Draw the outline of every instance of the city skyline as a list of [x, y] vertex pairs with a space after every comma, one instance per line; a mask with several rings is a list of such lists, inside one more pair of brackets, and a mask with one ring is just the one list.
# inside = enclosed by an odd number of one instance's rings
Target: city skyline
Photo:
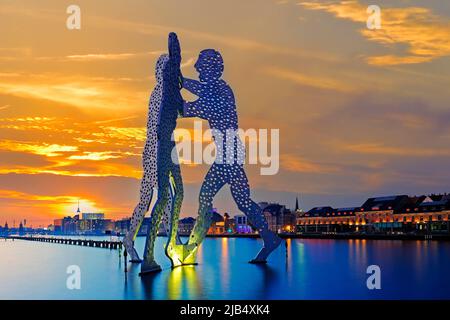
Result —
[[[288, 205], [275, 202], [262, 201], [257, 203], [263, 208], [273, 205], [281, 207], [292, 213], [307, 215], [311, 212], [318, 210], [321, 211], [325, 210], [343, 211], [356, 210], [362, 207], [368, 202], [373, 201], [373, 199], [377, 199], [377, 197], [372, 197], [365, 200], [362, 204], [354, 206], [331, 207], [329, 204], [322, 204], [319, 206], [308, 208], [303, 208], [300, 204], [299, 197], [295, 197], [295, 204], [292, 208]], [[102, 212], [91, 212], [82, 210], [79, 201], [77, 201], [77, 211], [69, 212], [54, 220], [45, 225], [39, 225], [38, 228], [45, 228], [53, 225], [54, 221], [64, 218], [73, 218], [77, 216], [81, 219], [102, 219], [114, 221], [126, 220], [130, 220], [130, 217], [120, 217], [116, 219], [110, 219], [106, 213]], [[429, 205], [434, 205], [433, 199], [439, 198], [446, 199], [447, 203], [450, 197], [450, 193], [446, 192], [441, 194], [404, 195], [397, 194], [378, 198], [383, 200], [391, 198], [407, 198], [412, 202], [407, 205], [411, 206], [413, 202], [419, 201], [420, 204], [422, 201], [429, 202]], [[222, 213], [217, 208], [213, 208], [212, 210], [222, 216], [228, 215], [229, 217], [234, 218], [237, 216], [245, 216], [241, 211], [231, 212], [223, 211]], [[22, 217], [17, 221], [25, 227], [27, 224], [28, 219]], [[181, 219], [190, 218], [196, 219], [196, 215], [183, 215]], [[4, 225], [8, 225], [8, 221], [5, 220], [3, 225], [1, 220], [0, 223], [0, 230]], [[12, 228], [16, 228], [16, 220], [13, 220]], [[413, 212], [417, 215], [421, 214], [423, 212]], [[437, 207], [443, 204], [436, 204]], [[32, 224], [29, 228], [33, 228]], [[449, 203], [443, 205], [449, 205]]]
[[[149, 95], [154, 84], [154, 63], [166, 44], [168, 31], [175, 31], [179, 35], [183, 52], [183, 73], [191, 78], [197, 76], [193, 67], [199, 50], [210, 47], [222, 51], [225, 62], [225, 78], [234, 88], [242, 128], [280, 128], [280, 172], [274, 176], [260, 176], [258, 166], [248, 165], [250, 183], [255, 200], [285, 203], [290, 207], [298, 194], [304, 209], [327, 204], [335, 207], [359, 204], [369, 196], [399, 194], [427, 194], [448, 192], [450, 153], [447, 147], [450, 141], [449, 84], [450, 56], [450, 5], [437, 0], [425, 1], [404, 0], [378, 1], [382, 14], [382, 30], [367, 30], [366, 25], [368, 1], [229, 1], [222, 3], [136, 0], [124, 7], [120, 1], [77, 1], [82, 13], [81, 30], [71, 31], [65, 27], [67, 4], [52, 0], [34, 1], [21, 0], [0, 4], [0, 26], [3, 31], [0, 52], [0, 204], [2, 221], [19, 221], [25, 214], [29, 225], [41, 225], [75, 211], [79, 198], [88, 212], [107, 212], [111, 218], [120, 219], [130, 215], [138, 197], [142, 149], [145, 137], [145, 124]], [[209, 165], [182, 165], [185, 188], [184, 216], [196, 216], [199, 187]], [[237, 212], [227, 188], [218, 195], [215, 205], [222, 212]], [[192, 119], [178, 120], [178, 127], [193, 130]]]

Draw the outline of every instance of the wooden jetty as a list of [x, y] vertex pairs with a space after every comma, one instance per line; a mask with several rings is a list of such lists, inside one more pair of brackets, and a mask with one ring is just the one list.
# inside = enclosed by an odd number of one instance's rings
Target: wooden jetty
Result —
[[74, 245], [90, 247], [110, 249], [122, 249], [122, 242], [118, 241], [99, 240], [85, 239], [58, 238], [56, 237], [42, 237], [20, 236], [5, 236], [6, 239], [30, 241], [52, 243], [70, 245]]

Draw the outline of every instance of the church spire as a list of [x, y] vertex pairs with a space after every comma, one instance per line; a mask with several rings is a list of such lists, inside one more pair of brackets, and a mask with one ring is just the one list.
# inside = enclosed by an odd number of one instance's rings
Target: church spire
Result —
[[298, 197], [296, 197], [295, 211], [298, 211], [299, 209], [299, 204]]

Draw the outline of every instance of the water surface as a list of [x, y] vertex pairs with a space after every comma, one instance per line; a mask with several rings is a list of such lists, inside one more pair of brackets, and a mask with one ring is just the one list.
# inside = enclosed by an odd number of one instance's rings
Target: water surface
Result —
[[[255, 265], [247, 263], [258, 251], [262, 244], [260, 240], [241, 238], [207, 238], [198, 253], [198, 265], [171, 269], [170, 264], [163, 252], [164, 238], [157, 238], [156, 258], [163, 268], [162, 272], [142, 278], [138, 276], [140, 269], [138, 265], [129, 265], [128, 273], [124, 274], [124, 263], [117, 250], [24, 241], [0, 240], [0, 299], [450, 299], [450, 242], [374, 240], [327, 240], [305, 239], [288, 240], [287, 247], [280, 248], [271, 256], [267, 265]], [[372, 263], [381, 267], [381, 290], [368, 290], [366, 284], [367, 277], [366, 270]], [[78, 265], [81, 269], [81, 290], [68, 290], [66, 286], [67, 275], [66, 270], [69, 265]], [[145, 238], [138, 238], [136, 244], [139, 251], [143, 250]]]

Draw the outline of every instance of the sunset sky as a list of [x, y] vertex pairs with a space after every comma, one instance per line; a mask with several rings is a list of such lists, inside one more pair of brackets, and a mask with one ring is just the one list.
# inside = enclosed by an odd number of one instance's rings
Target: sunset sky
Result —
[[[53, 219], [74, 214], [79, 198], [82, 211], [100, 211], [115, 219], [130, 216], [138, 198], [148, 99], [155, 82], [154, 68], [157, 57], [166, 50], [168, 32], [175, 31], [182, 45], [183, 72], [187, 77], [198, 77], [193, 66], [200, 50], [213, 47], [222, 53], [225, 63], [224, 77], [232, 87], [236, 96], [240, 125], [243, 129], [254, 128], [280, 129], [280, 172], [274, 176], [261, 176], [258, 165], [247, 166], [254, 201], [276, 201], [293, 208], [297, 195], [304, 210], [319, 205], [344, 206], [360, 205], [367, 197], [395, 194], [420, 194], [450, 192], [450, 2], [439, 0], [304, 1], [280, 0], [167, 0], [163, 1], [139, 0], [70, 0], [0, 0], [0, 225], [27, 218], [28, 224], [47, 226]], [[182, 165], [185, 190], [182, 216], [196, 216], [199, 186], [208, 169], [207, 165]], [[370, 3], [381, 6], [382, 30], [366, 29], [367, 7]], [[239, 213], [226, 187], [216, 197], [215, 206], [222, 212]], [[81, 30], [68, 30], [66, 7], [75, 3], [81, 7]], [[193, 130], [193, 119], [178, 120], [178, 127]]]

